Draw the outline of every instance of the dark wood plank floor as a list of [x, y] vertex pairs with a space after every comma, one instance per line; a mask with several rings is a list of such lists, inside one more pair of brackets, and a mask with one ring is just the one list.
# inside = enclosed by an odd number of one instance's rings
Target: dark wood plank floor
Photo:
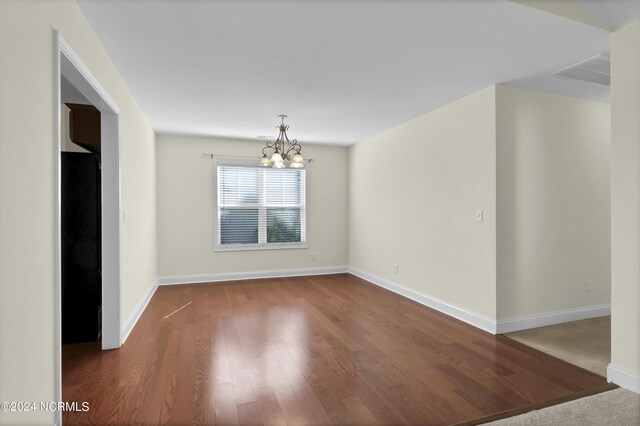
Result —
[[63, 416], [64, 424], [114, 424], [323, 425], [474, 424], [612, 388], [602, 377], [500, 336], [493, 336], [347, 274], [337, 275], [160, 287], [128, 339], [121, 349], [101, 352], [98, 344], [69, 345], [63, 348], [63, 400], [90, 403], [89, 412], [66, 412]]

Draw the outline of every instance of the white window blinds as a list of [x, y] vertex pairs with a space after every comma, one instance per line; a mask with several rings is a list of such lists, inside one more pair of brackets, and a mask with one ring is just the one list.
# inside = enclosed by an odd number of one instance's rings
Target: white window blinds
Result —
[[299, 247], [305, 245], [305, 219], [306, 215], [305, 206], [305, 169], [267, 169], [250, 166], [219, 164], [217, 168], [217, 249], [242, 249]]

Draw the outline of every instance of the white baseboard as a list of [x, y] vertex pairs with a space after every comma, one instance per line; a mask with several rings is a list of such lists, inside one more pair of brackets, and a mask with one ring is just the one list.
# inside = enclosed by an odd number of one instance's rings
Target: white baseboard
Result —
[[517, 331], [540, 327], [568, 322], [611, 315], [611, 305], [608, 304], [586, 307], [526, 316], [505, 319], [497, 321], [497, 333], [500, 334]]
[[139, 301], [134, 310], [124, 324], [121, 335], [121, 343], [124, 344], [124, 343], [135, 326], [148, 304], [156, 290], [158, 286], [158, 281], [156, 278], [151, 284], [147, 291]]
[[159, 285], [165, 285], [188, 284], [214, 282], [243, 280], [254, 279], [304, 276], [321, 275], [345, 273], [349, 270], [347, 266], [331, 266], [329, 267], [306, 268], [294, 269], [272, 270], [225, 273], [217, 273], [189, 275], [163, 276], [158, 279]]
[[640, 394], [640, 375], [637, 374], [612, 364], [609, 364], [607, 368], [607, 380], [616, 384], [623, 388], [630, 390], [636, 393]]
[[421, 304], [434, 309], [492, 334], [496, 334], [496, 321], [483, 315], [453, 305], [447, 302], [418, 292], [386, 279], [367, 272], [354, 267], [349, 267], [348, 272], [371, 283], [408, 298]]
[[413, 290], [394, 282], [351, 266], [331, 266], [325, 267], [222, 273], [167, 276], [159, 277], [151, 286], [123, 327], [122, 342], [124, 342], [135, 325], [154, 293], [158, 285], [174, 285], [270, 278], [320, 275], [346, 273], [350, 273], [360, 278], [448, 315], [492, 334], [499, 334], [556, 324], [573, 321], [611, 315], [611, 305], [598, 305], [594, 306], [500, 320], [496, 320], [425, 294]]

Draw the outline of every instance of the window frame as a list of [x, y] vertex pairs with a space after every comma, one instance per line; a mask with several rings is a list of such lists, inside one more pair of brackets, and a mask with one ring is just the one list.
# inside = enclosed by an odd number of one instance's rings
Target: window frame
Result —
[[[220, 219], [219, 194], [218, 178], [220, 166], [242, 167], [254, 168], [260, 170], [265, 168], [258, 166], [260, 158], [214, 157], [214, 175], [213, 179], [214, 187], [214, 212], [213, 216], [214, 226], [214, 252], [252, 251], [261, 250], [304, 249], [309, 248], [307, 227], [308, 221], [308, 213], [307, 180], [308, 177], [307, 168], [294, 170], [302, 170], [304, 174], [304, 182], [303, 186], [304, 194], [304, 204], [302, 208], [301, 221], [301, 242], [271, 243], [266, 242], [250, 244], [220, 244], [220, 237], [221, 234], [220, 229], [221, 224]], [[261, 225], [266, 227], [266, 207], [261, 207], [260, 201], [258, 204], [259, 218], [259, 234]]]

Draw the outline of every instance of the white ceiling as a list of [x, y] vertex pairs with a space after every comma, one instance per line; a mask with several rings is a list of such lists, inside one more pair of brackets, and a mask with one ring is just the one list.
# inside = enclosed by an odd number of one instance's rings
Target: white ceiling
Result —
[[[506, 82], [527, 87], [526, 79], [556, 71], [609, 50], [609, 32], [505, 0], [434, 0], [430, 1], [366, 0], [337, 1], [291, 0], [234, 1], [176, 0], [79, 0], [80, 6], [156, 131], [163, 132], [254, 139], [259, 135], [276, 136], [277, 114], [289, 114], [290, 135], [301, 142], [350, 144], [376, 134], [489, 85]], [[582, 83], [568, 95], [593, 97], [589, 83]], [[561, 91], [543, 86], [538, 90]]]

